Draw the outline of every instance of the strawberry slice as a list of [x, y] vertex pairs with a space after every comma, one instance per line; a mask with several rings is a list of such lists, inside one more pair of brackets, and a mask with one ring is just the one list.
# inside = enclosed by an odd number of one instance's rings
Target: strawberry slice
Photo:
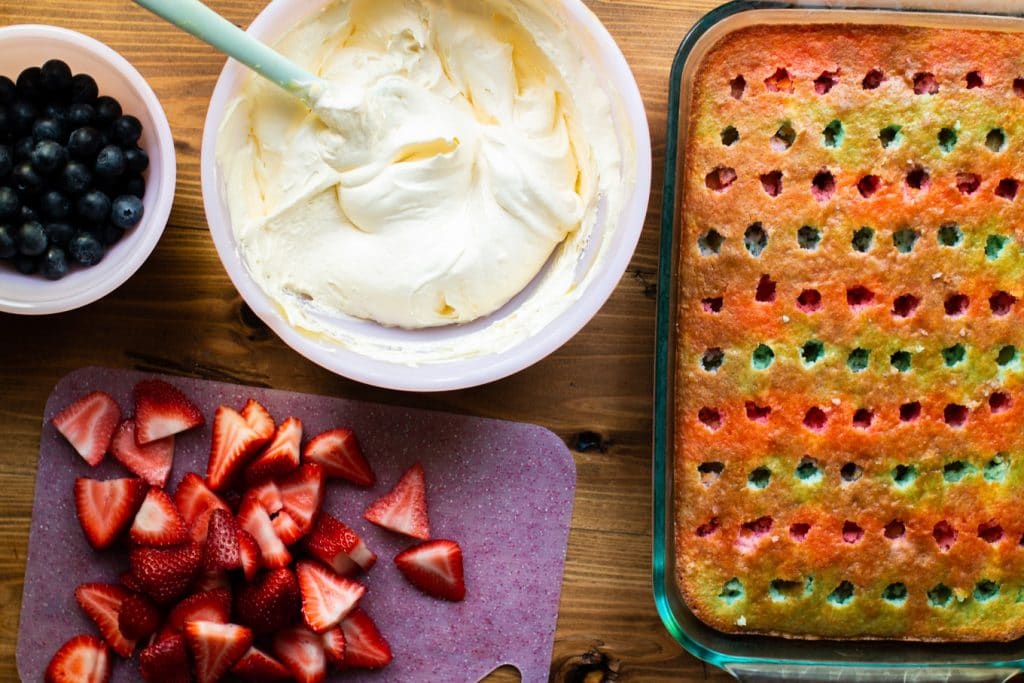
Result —
[[303, 626], [298, 626], [279, 632], [275, 637], [273, 643], [273, 651], [289, 670], [294, 678], [300, 683], [320, 683], [326, 679], [326, 659], [320, 637]]
[[278, 426], [272, 439], [259, 456], [249, 464], [245, 472], [245, 481], [251, 484], [267, 479], [280, 477], [297, 469], [300, 463], [300, 445], [303, 432], [302, 422], [298, 418], [288, 417]]
[[186, 592], [202, 563], [203, 555], [202, 546], [193, 543], [167, 548], [138, 547], [130, 550], [129, 557], [132, 574], [144, 592], [159, 604], [168, 604], [181, 596]]
[[260, 446], [264, 445], [274, 436], [275, 430], [275, 424], [273, 418], [264, 406], [254, 399], [249, 399], [240, 413], [247, 423], [257, 434], [261, 442]]
[[203, 479], [194, 473], [188, 472], [179, 484], [173, 496], [178, 509], [189, 526], [192, 540], [198, 543], [205, 543], [209, 520], [209, 516], [212, 509], [221, 509], [230, 512], [228, 505], [207, 487]]
[[262, 560], [259, 547], [252, 535], [243, 529], [239, 529], [238, 534], [238, 538], [239, 554], [244, 576], [247, 581], [251, 581], [257, 572], [262, 566]]
[[297, 470], [279, 482], [284, 511], [292, 518], [299, 527], [302, 537], [311, 530], [314, 520], [322, 505], [325, 492], [325, 478], [322, 467], [313, 463], [305, 463]]
[[395, 564], [407, 580], [423, 592], [434, 597], [456, 602], [464, 600], [466, 591], [464, 579], [462, 551], [458, 543], [450, 540], [434, 540], [410, 548], [398, 554], [395, 558]]
[[111, 675], [111, 664], [108, 647], [102, 640], [90, 635], [77, 635], [63, 644], [50, 661], [45, 672], [45, 683], [107, 683]]
[[271, 682], [292, 680], [292, 674], [283, 664], [264, 652], [254, 647], [250, 648], [232, 668], [230, 672], [239, 679], [245, 681]]
[[344, 633], [340, 626], [335, 626], [321, 634], [321, 641], [327, 661], [330, 665], [336, 667], [342, 664], [344, 660], [346, 648], [346, 643]]
[[188, 621], [204, 621], [220, 623], [229, 623], [231, 614], [231, 591], [225, 587], [214, 590], [194, 593], [180, 601], [169, 613], [158, 640], [170, 635], [183, 633], [185, 625]]
[[218, 680], [236, 664], [252, 645], [253, 632], [243, 626], [205, 621], [191, 621], [185, 624], [185, 637], [192, 655], [197, 683], [212, 683]]
[[250, 488], [246, 494], [256, 498], [269, 515], [274, 515], [281, 511], [284, 507], [284, 503], [281, 492], [276, 483], [271, 480], [267, 480]]
[[140, 545], [157, 546], [169, 546], [178, 545], [189, 540], [188, 528], [170, 496], [161, 489], [153, 487], [148, 492], [144, 501], [136, 514], [130, 530], [130, 537], [133, 543]]
[[132, 472], [153, 486], [164, 487], [173, 463], [174, 446], [175, 442], [173, 436], [151, 442], [143, 446], [139, 446], [136, 441], [134, 420], [125, 420], [114, 434], [111, 446], [111, 454]]
[[389, 645], [372, 620], [362, 609], [356, 608], [341, 624], [346, 643], [346, 649], [344, 663], [345, 667], [374, 669], [384, 667], [392, 661], [393, 655]]
[[137, 444], [143, 445], [187, 430], [204, 424], [204, 418], [198, 408], [176, 387], [162, 380], [152, 379], [138, 382], [134, 388], [136, 433]]
[[303, 531], [288, 512], [282, 511], [272, 519], [272, 525], [275, 533], [281, 541], [287, 546], [294, 544], [304, 536]]
[[101, 550], [109, 547], [130, 524], [145, 498], [148, 487], [143, 480], [134, 478], [118, 479], [102, 481], [85, 478], [76, 479], [74, 492], [77, 516], [87, 539], [94, 549]]
[[230, 570], [242, 568], [241, 556], [239, 552], [238, 533], [240, 529], [230, 513], [221, 509], [216, 509], [211, 511], [209, 518], [208, 533], [206, 541], [205, 565], [208, 570]]
[[75, 598], [82, 609], [96, 625], [104, 639], [117, 654], [126, 658], [131, 656], [135, 646], [135, 641], [127, 639], [118, 626], [118, 613], [123, 602], [130, 594], [127, 590], [117, 584], [86, 583], [78, 586], [75, 591]]
[[150, 600], [139, 594], [128, 594], [121, 602], [117, 614], [118, 629], [125, 638], [136, 641], [144, 639], [154, 633], [160, 628], [163, 618], [161, 611]]
[[111, 439], [120, 421], [120, 410], [115, 400], [109, 395], [99, 390], [89, 394], [69, 405], [52, 418], [52, 424], [63, 435], [76, 451], [89, 465], [94, 466], [99, 464], [110, 447]]
[[375, 474], [364, 456], [354, 433], [350, 429], [336, 428], [319, 434], [308, 442], [302, 456], [303, 462], [314, 462], [322, 466], [326, 477], [344, 479], [362, 487], [372, 487], [376, 480]]
[[289, 568], [278, 568], [265, 573], [240, 589], [235, 599], [235, 615], [239, 622], [251, 628], [258, 634], [274, 632], [295, 622], [300, 613], [301, 597], [299, 585], [294, 573]]
[[229, 407], [223, 405], [218, 407], [214, 417], [212, 442], [207, 471], [207, 484], [213, 491], [222, 491], [229, 488], [262, 444], [260, 435], [248, 425], [243, 416]]
[[364, 518], [373, 523], [392, 531], [423, 540], [430, 539], [429, 524], [427, 514], [425, 475], [422, 467], [418, 462], [408, 469], [391, 491], [370, 505], [364, 513]]
[[340, 576], [330, 569], [316, 562], [310, 561], [299, 561], [296, 570], [302, 598], [302, 612], [307, 624], [317, 633], [321, 633], [336, 625], [353, 610], [366, 591], [366, 587], [359, 582]]
[[153, 644], [140, 651], [139, 660], [141, 677], [149, 683], [191, 683], [190, 665], [187, 648], [184, 636], [179, 634], [173, 634], [158, 640]]
[[259, 547], [263, 566], [269, 568], [283, 567], [289, 565], [292, 558], [287, 548], [277, 536], [270, 518], [266, 511], [254, 497], [246, 495], [241, 503], [237, 519], [239, 526], [252, 535]]
[[326, 512], [321, 512], [311, 532], [306, 538], [303, 544], [308, 554], [334, 569], [338, 574], [349, 576], [359, 571], [369, 571], [376, 561], [377, 556], [369, 550], [361, 538], [349, 527]]

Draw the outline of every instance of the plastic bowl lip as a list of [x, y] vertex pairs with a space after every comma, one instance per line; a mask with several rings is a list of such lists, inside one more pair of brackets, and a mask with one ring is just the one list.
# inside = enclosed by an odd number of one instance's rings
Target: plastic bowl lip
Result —
[[[201, 154], [201, 171], [204, 206], [217, 252], [234, 286], [259, 318], [292, 349], [326, 369], [359, 382], [388, 389], [421, 392], [455, 390], [477, 386], [505, 378], [542, 360], [566, 343], [590, 321], [615, 290], [630, 261], [643, 229], [649, 201], [652, 168], [650, 137], [647, 118], [639, 88], [620, 48], [598, 18], [579, 0], [560, 0], [560, 4], [580, 29], [596, 41], [623, 105], [628, 136], [635, 146], [634, 184], [620, 222], [620, 248], [605, 256], [606, 277], [593, 279], [583, 294], [565, 311], [534, 335], [497, 354], [467, 359], [417, 365], [409, 365], [371, 359], [340, 346], [320, 343], [293, 328], [249, 274], [236, 249], [230, 225], [222, 222], [215, 148], [219, 127], [244, 67], [229, 59], [218, 79], [205, 120]], [[273, 0], [255, 19], [247, 30], [259, 37], [293, 23], [299, 18], [293, 9], [298, 3], [287, 0]], [[305, 10], [310, 14], [322, 1]]]
[[[35, 39], [63, 44], [78, 52], [92, 55], [123, 76], [154, 122], [156, 127], [147, 128], [145, 132], [153, 141], [147, 148], [151, 163], [147, 193], [154, 192], [153, 206], [147, 206], [143, 221], [121, 242], [131, 250], [120, 255], [120, 259], [110, 272], [97, 270], [102, 264], [69, 275], [80, 277], [82, 286], [70, 294], [48, 299], [25, 302], [14, 301], [0, 294], [0, 312], [28, 315], [44, 315], [69, 311], [97, 301], [116, 289], [133, 275], [149, 257], [163, 233], [170, 214], [176, 187], [176, 161], [173, 137], [167, 117], [155, 93], [141, 74], [121, 55], [109, 46], [90, 36], [62, 27], [40, 24], [20, 24], [0, 28], [0, 45], [9, 40], [20, 39]], [[40, 287], [54, 284], [44, 280], [39, 280]], [[153, 179], [158, 179], [158, 185], [151, 187]]]

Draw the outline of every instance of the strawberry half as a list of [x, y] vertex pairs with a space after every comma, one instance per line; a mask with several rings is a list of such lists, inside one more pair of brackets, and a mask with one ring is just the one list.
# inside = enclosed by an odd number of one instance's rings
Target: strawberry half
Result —
[[384, 667], [392, 661], [393, 655], [389, 645], [372, 620], [362, 609], [356, 608], [341, 624], [346, 643], [346, 650], [344, 662], [345, 667], [374, 669]]
[[395, 564], [407, 580], [423, 592], [434, 597], [456, 602], [464, 600], [466, 591], [464, 579], [462, 551], [458, 543], [450, 540], [433, 540], [410, 548], [398, 554], [395, 558]]
[[142, 479], [131, 478], [102, 481], [85, 478], [76, 479], [74, 492], [77, 516], [87, 539], [94, 549], [101, 550], [109, 547], [130, 524], [146, 496], [148, 486]]
[[291, 556], [287, 548], [276, 534], [271, 520], [266, 511], [253, 496], [246, 495], [242, 501], [237, 518], [240, 527], [251, 534], [259, 546], [263, 566], [270, 568], [284, 567], [291, 563]]
[[195, 542], [170, 548], [160, 548], [140, 547], [132, 549], [129, 554], [129, 558], [132, 574], [144, 592], [159, 604], [167, 604], [182, 596], [187, 590], [202, 563], [203, 555], [202, 547]]
[[301, 607], [301, 597], [299, 585], [294, 573], [289, 568], [279, 568], [265, 573], [240, 589], [235, 600], [235, 615], [239, 622], [251, 628], [257, 633], [270, 633], [290, 625], [298, 619]]
[[210, 513], [213, 509], [221, 509], [230, 512], [228, 505], [207, 487], [203, 479], [194, 473], [188, 472], [179, 484], [174, 495], [176, 506], [189, 527], [192, 540], [198, 543], [205, 543]]
[[110, 446], [112, 436], [120, 421], [120, 410], [115, 400], [104, 392], [96, 391], [85, 396], [66, 407], [54, 417], [51, 422], [86, 462], [92, 466], [99, 465]]
[[325, 479], [322, 468], [318, 465], [313, 463], [305, 463], [300, 468], [283, 479], [278, 484], [282, 499], [284, 511], [293, 519], [300, 529], [300, 536], [307, 534], [312, 528], [314, 519], [319, 512], [322, 505], [325, 493]]
[[241, 556], [239, 552], [238, 533], [240, 529], [231, 514], [224, 510], [216, 509], [211, 512], [209, 519], [208, 534], [206, 541], [205, 565], [208, 570], [230, 570], [242, 568]]
[[425, 475], [422, 467], [418, 462], [408, 469], [391, 491], [370, 505], [364, 513], [364, 518], [373, 523], [392, 531], [423, 540], [430, 539], [429, 524], [427, 514]]
[[192, 621], [204, 621], [220, 623], [228, 623], [231, 615], [231, 591], [225, 587], [215, 590], [195, 593], [180, 601], [169, 613], [160, 637], [172, 634], [178, 634], [182, 633], [187, 622]]
[[136, 441], [134, 420], [125, 420], [118, 428], [111, 443], [111, 451], [115, 458], [137, 475], [153, 486], [164, 487], [173, 463], [174, 445], [174, 436], [166, 437], [139, 447]]
[[158, 640], [153, 644], [141, 650], [139, 656], [140, 672], [144, 681], [151, 683], [190, 683], [192, 679], [190, 671], [190, 664], [184, 635], [174, 634]]
[[156, 632], [160, 628], [163, 618], [161, 611], [150, 600], [139, 594], [128, 594], [121, 602], [117, 614], [117, 620], [118, 628], [123, 636], [130, 640], [137, 641], [145, 638]]
[[274, 515], [281, 511], [284, 507], [284, 503], [281, 492], [276, 483], [271, 480], [267, 480], [250, 488], [246, 493], [246, 495], [256, 498], [269, 515]]
[[111, 675], [111, 662], [107, 645], [98, 638], [90, 635], [77, 635], [63, 644], [50, 661], [45, 672], [45, 683], [107, 683]]
[[249, 483], [255, 483], [267, 479], [280, 477], [297, 469], [300, 463], [300, 445], [303, 432], [302, 422], [298, 418], [288, 417], [277, 428], [272, 439], [259, 456], [248, 465], [245, 472], [245, 480]]
[[272, 519], [272, 525], [275, 533], [281, 541], [287, 546], [294, 544], [304, 536], [303, 531], [289, 514], [289, 513], [282, 511]]
[[222, 491], [230, 487], [262, 444], [261, 436], [249, 426], [243, 416], [229, 407], [223, 405], [218, 407], [214, 417], [213, 434], [206, 478], [208, 486], [215, 491]]
[[306, 622], [316, 633], [321, 633], [336, 625], [353, 610], [366, 591], [366, 587], [360, 583], [337, 574], [330, 569], [316, 562], [310, 561], [299, 561], [296, 570], [302, 598], [302, 611]]
[[130, 530], [130, 537], [133, 543], [140, 545], [157, 546], [169, 546], [178, 545], [189, 540], [188, 528], [170, 496], [161, 489], [153, 487], [148, 492], [144, 501], [136, 514]]
[[262, 560], [259, 547], [252, 535], [243, 529], [239, 529], [238, 534], [238, 543], [240, 560], [244, 576], [247, 581], [251, 581], [257, 572], [262, 566]]
[[139, 382], [134, 387], [136, 438], [138, 444], [143, 445], [187, 430], [204, 424], [204, 418], [198, 408], [177, 388], [163, 380], [152, 379]]
[[327, 661], [332, 666], [338, 666], [342, 664], [344, 660], [346, 648], [346, 643], [344, 633], [339, 626], [335, 626], [321, 634], [321, 641]]
[[254, 399], [250, 398], [245, 405], [240, 413], [247, 423], [257, 435], [262, 445], [267, 443], [273, 436], [275, 432], [275, 424], [273, 418], [264, 406]]
[[303, 544], [308, 554], [324, 563], [339, 574], [348, 576], [360, 571], [369, 571], [376, 561], [377, 556], [369, 550], [361, 538], [349, 527], [326, 512], [321, 512], [311, 532], [306, 538]]
[[192, 655], [197, 683], [212, 683], [218, 680], [236, 664], [252, 645], [253, 637], [252, 631], [242, 626], [205, 621], [191, 621], [185, 624], [185, 637]]
[[344, 479], [362, 487], [372, 487], [376, 480], [375, 474], [364, 456], [354, 433], [350, 429], [336, 428], [319, 434], [308, 442], [302, 456], [303, 462], [313, 462], [322, 466], [326, 477]]
[[230, 672], [239, 679], [245, 681], [271, 682], [292, 680], [292, 673], [280, 662], [264, 652], [254, 647], [250, 648], [232, 668]]
[[326, 659], [320, 637], [303, 626], [298, 626], [278, 633], [275, 637], [273, 643], [273, 651], [289, 670], [294, 678], [300, 683], [320, 683], [326, 679]]
[[126, 658], [130, 657], [135, 647], [135, 641], [127, 639], [119, 628], [118, 613], [124, 600], [131, 594], [122, 587], [116, 584], [84, 583], [75, 588], [75, 598], [82, 609], [96, 625], [104, 639], [117, 654]]

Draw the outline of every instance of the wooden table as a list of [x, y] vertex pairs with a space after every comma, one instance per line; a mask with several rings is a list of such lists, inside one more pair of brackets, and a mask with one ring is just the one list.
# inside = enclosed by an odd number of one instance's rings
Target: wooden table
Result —
[[[0, 0], [0, 24], [43, 23], [65, 26], [95, 36], [126, 56], [151, 83], [167, 111], [178, 152], [178, 191], [169, 226], [151, 258], [133, 278], [104, 300], [75, 312], [38, 318], [0, 315], [0, 629], [0, 680], [17, 681], [14, 658], [42, 411], [46, 397], [59, 378], [76, 367], [93, 364], [140, 369], [538, 423], [556, 431], [576, 453], [578, 484], [552, 667], [554, 681], [728, 679], [684, 652], [665, 631], [656, 613], [651, 592], [651, 434], [655, 293], [668, 74], [675, 48], [691, 25], [719, 0], [587, 0], [620, 44], [633, 69], [647, 105], [654, 150], [653, 190], [645, 230], [636, 253], [616, 292], [595, 319], [577, 336], [545, 361], [508, 379], [476, 389], [433, 395], [414, 395], [374, 389], [334, 376], [290, 350], [247, 309], [223, 270], [207, 231], [199, 183], [199, 148], [207, 102], [225, 58], [125, 0]], [[210, 0], [210, 5], [240, 25], [247, 26], [265, 0]], [[494, 679], [515, 680], [515, 675], [501, 671]]]

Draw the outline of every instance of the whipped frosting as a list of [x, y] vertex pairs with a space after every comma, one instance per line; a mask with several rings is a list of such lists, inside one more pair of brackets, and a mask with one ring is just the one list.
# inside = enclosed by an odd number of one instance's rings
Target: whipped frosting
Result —
[[[236, 241], [251, 274], [295, 327], [357, 347], [361, 342], [345, 319], [365, 319], [400, 328], [422, 328], [469, 322], [495, 312], [536, 279], [523, 305], [541, 321], [548, 306], [561, 310], [579, 284], [580, 259], [602, 207], [616, 216], [624, 195], [623, 161], [608, 100], [562, 24], [539, 0], [342, 0], [329, 5], [284, 35], [275, 48], [330, 84], [313, 111], [274, 85], [250, 75], [221, 125], [217, 153]], [[493, 350], [485, 347], [458, 351], [441, 345], [418, 361]], [[520, 312], [493, 323], [503, 328]]]

